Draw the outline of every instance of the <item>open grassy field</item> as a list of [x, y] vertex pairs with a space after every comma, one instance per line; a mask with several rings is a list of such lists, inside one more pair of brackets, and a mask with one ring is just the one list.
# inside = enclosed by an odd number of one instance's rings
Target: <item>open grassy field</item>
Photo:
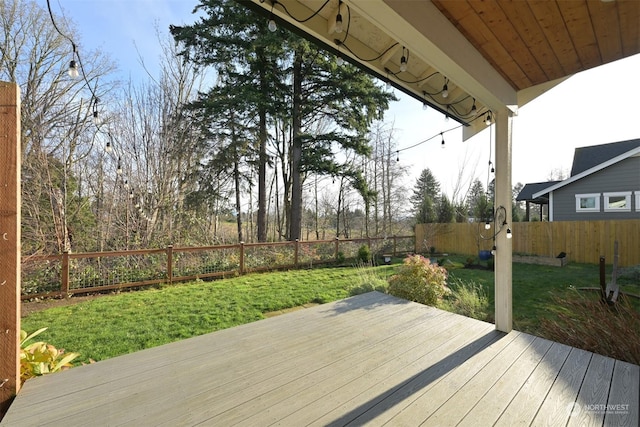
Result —
[[[266, 313], [311, 303], [323, 303], [340, 299], [367, 289], [367, 285], [384, 283], [394, 272], [396, 265], [367, 268], [339, 267], [254, 274], [210, 282], [194, 282], [173, 286], [105, 296], [74, 304], [33, 312], [22, 319], [22, 329], [31, 332], [43, 327], [50, 328], [38, 338], [61, 348], [80, 353], [79, 361], [99, 360], [262, 319]], [[570, 264], [562, 268], [520, 264], [513, 264], [513, 300], [515, 329], [536, 334], [541, 319], [553, 315], [554, 310], [561, 309], [562, 295], [573, 287], [598, 286], [598, 265]], [[450, 272], [450, 280], [472, 281], [481, 285], [489, 297], [491, 311], [493, 306], [493, 271], [474, 269], [455, 269]], [[627, 284], [628, 289], [638, 294], [638, 286]], [[553, 294], [561, 299], [552, 299]]]

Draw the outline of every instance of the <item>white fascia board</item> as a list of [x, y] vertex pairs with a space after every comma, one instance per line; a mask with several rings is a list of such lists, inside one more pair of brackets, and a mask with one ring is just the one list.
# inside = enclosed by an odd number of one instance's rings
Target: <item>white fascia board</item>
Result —
[[509, 109], [513, 112], [517, 111], [517, 92], [489, 63], [441, 12], [428, 0], [344, 0], [361, 15], [407, 47], [413, 55], [417, 55], [453, 82], [492, 110]]
[[640, 155], [640, 146], [591, 168], [545, 189], [533, 194], [532, 198], [536, 198], [562, 187], [608, 167], [625, 159], [633, 156]]

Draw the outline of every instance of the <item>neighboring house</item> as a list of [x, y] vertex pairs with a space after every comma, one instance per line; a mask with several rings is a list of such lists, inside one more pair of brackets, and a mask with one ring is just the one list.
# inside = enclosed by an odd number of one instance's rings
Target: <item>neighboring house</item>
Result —
[[533, 183], [529, 183], [524, 186], [516, 198], [517, 203], [524, 201], [526, 204], [524, 221], [530, 221], [531, 207], [532, 204], [540, 206], [539, 211], [539, 220], [542, 221], [545, 211], [544, 207], [549, 204], [548, 195], [547, 193], [537, 198], [533, 198], [533, 194], [537, 193], [561, 181], [547, 181], [549, 182]]
[[570, 178], [559, 182], [527, 184], [515, 200], [541, 204], [548, 200], [548, 221], [604, 220], [613, 219], [640, 219], [640, 139], [631, 140], [594, 146], [576, 148]]

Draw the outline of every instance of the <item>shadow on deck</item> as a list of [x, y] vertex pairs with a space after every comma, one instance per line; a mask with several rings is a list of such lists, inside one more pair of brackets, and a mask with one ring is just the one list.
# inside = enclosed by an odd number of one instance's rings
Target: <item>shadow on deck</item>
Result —
[[374, 292], [303, 310], [80, 367], [65, 372], [28, 381], [3, 420], [2, 426], [85, 425], [232, 425], [265, 426], [273, 424], [289, 426], [318, 425], [506, 425], [639, 425], [640, 367], [515, 331], [506, 334], [495, 331], [493, 325]]

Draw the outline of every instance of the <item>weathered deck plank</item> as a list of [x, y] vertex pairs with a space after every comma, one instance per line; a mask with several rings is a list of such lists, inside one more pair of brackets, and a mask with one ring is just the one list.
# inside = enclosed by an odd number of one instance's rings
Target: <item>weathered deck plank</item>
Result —
[[[377, 293], [370, 293], [127, 355], [28, 381], [3, 421], [1, 426], [80, 425], [134, 425], [138, 426], [243, 425], [247, 426], [354, 425], [491, 425], [552, 425], [569, 422], [637, 426], [640, 367], [517, 332], [506, 334], [495, 331], [493, 325]], [[588, 405], [618, 404], [620, 411], [589, 411]], [[571, 413], [573, 403], [587, 409], [583, 414]]]

